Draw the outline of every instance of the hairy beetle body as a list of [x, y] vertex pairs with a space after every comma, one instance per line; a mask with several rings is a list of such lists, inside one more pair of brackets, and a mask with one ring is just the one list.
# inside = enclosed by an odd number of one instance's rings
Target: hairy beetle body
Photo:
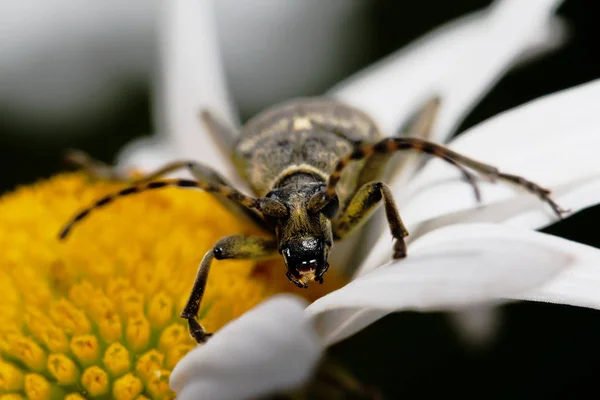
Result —
[[[438, 157], [458, 169], [473, 188], [478, 201], [480, 194], [472, 170], [489, 177], [518, 185], [548, 203], [559, 217], [565, 212], [550, 197], [550, 191], [520, 176], [503, 173], [496, 168], [462, 155], [440, 145], [425, 140], [440, 104], [437, 97], [428, 102], [408, 129], [408, 137], [384, 136], [374, 121], [362, 111], [333, 99], [310, 98], [295, 100], [270, 108], [250, 120], [235, 139], [231, 129], [222, 124], [208, 112], [201, 114], [206, 126], [216, 139], [223, 139], [240, 175], [249, 183], [256, 197], [252, 197], [235, 189], [211, 168], [193, 161], [179, 161], [168, 164], [118, 192], [99, 199], [91, 206], [77, 213], [59, 234], [63, 240], [75, 224], [87, 217], [93, 209], [103, 207], [120, 197], [171, 186], [200, 189], [211, 193], [234, 212], [240, 212], [271, 233], [272, 237], [235, 235], [222, 238], [205, 255], [201, 263], [188, 301], [180, 316], [188, 321], [191, 336], [202, 343], [210, 336], [198, 321], [197, 316], [213, 259], [260, 259], [280, 254], [285, 263], [287, 278], [299, 287], [305, 288], [313, 281], [321, 283], [328, 268], [328, 255], [333, 244], [359, 228], [379, 205], [383, 204], [390, 231], [394, 238], [393, 257], [399, 259], [406, 256], [405, 237], [409, 234], [402, 222], [390, 189], [381, 179], [389, 157], [399, 151], [412, 150]], [[122, 179], [113, 169], [78, 152], [71, 155], [71, 160], [87, 169], [91, 174], [111, 179]], [[156, 180], [164, 175], [182, 168], [188, 169], [195, 179]]]
[[[240, 175], [248, 181], [257, 196], [263, 196], [283, 181], [288, 176], [299, 173], [313, 174], [321, 178], [324, 183], [333, 171], [338, 160], [353, 150], [355, 143], [366, 141], [371, 142], [381, 139], [382, 135], [376, 123], [365, 113], [355, 108], [333, 99], [310, 98], [295, 100], [272, 107], [251, 119], [241, 130], [240, 137], [233, 150], [233, 157]], [[341, 202], [357, 190], [361, 170], [365, 164], [363, 160], [348, 167], [337, 187], [338, 194]], [[373, 174], [373, 178], [378, 175], [380, 167]]]

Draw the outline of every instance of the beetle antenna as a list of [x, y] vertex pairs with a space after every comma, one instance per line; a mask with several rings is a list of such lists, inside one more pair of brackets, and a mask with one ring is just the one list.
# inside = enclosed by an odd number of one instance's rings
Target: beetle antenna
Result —
[[60, 231], [59, 239], [65, 239], [73, 228], [73, 226], [88, 216], [91, 211], [104, 206], [114, 201], [118, 198], [151, 190], [169, 187], [192, 188], [200, 189], [207, 192], [220, 194], [229, 199], [249, 208], [260, 208], [259, 201], [256, 199], [245, 195], [235, 189], [228, 186], [216, 183], [182, 179], [171, 179], [165, 180], [153, 181], [138, 185], [131, 186], [123, 189], [115, 193], [107, 195], [98, 200], [92, 205], [84, 209], [74, 216], [66, 226]]

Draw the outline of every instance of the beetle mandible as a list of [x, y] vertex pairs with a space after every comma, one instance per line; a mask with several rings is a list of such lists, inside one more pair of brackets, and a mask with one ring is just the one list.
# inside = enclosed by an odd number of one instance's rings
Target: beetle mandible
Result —
[[[235, 189], [213, 169], [193, 161], [180, 161], [171, 163], [114, 194], [107, 195], [77, 214], [60, 233], [61, 240], [67, 236], [74, 224], [85, 218], [93, 209], [104, 206], [119, 197], [165, 187], [197, 188], [214, 194], [221, 202], [241, 212], [262, 228], [272, 233], [271, 237], [232, 235], [219, 240], [202, 260], [190, 295], [181, 317], [187, 320], [192, 337], [201, 344], [210, 336], [196, 319], [213, 259], [259, 259], [281, 254], [285, 263], [288, 280], [305, 289], [311, 281], [322, 283], [328, 267], [328, 256], [335, 240], [343, 239], [365, 222], [382, 202], [394, 242], [393, 259], [406, 257], [405, 237], [409, 234], [402, 222], [389, 187], [382, 180], [383, 170], [393, 154], [399, 151], [412, 150], [440, 158], [459, 169], [472, 186], [479, 200], [479, 191], [472, 170], [490, 178], [501, 180], [518, 185], [546, 201], [560, 218], [564, 212], [550, 197], [550, 191], [522, 177], [503, 173], [494, 167], [464, 156], [438, 144], [425, 140], [440, 105], [439, 98], [434, 98], [427, 102], [408, 129], [408, 136], [385, 137], [374, 121], [365, 112], [336, 100], [323, 98], [296, 99], [268, 109], [247, 122], [238, 135], [207, 111], [202, 112], [202, 118], [212, 136], [228, 147], [237, 170], [254, 191], [255, 197], [246, 195]], [[70, 159], [93, 175], [111, 179], [126, 179], [110, 167], [94, 160], [82, 152], [72, 152]], [[158, 179], [178, 169], [188, 169], [195, 179]]]

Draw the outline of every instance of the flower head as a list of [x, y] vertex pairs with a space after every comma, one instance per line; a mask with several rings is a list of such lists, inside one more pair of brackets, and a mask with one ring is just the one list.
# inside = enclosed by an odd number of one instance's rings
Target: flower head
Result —
[[[194, 388], [208, 388], [214, 393], [233, 393], [229, 398], [244, 398], [245, 393], [282, 391], [280, 380], [271, 380], [268, 373], [261, 375], [250, 366], [260, 364], [265, 372], [294, 362], [295, 344], [299, 338], [319, 334], [315, 342], [327, 345], [341, 341], [389, 313], [404, 310], [435, 311], [460, 311], [472, 305], [488, 305], [515, 299], [537, 300], [598, 307], [598, 296], [587, 281], [599, 282], [600, 253], [596, 249], [526, 230], [541, 227], [553, 221], [553, 215], [530, 195], [517, 193], [505, 186], [486, 182], [482, 184], [483, 205], [476, 207], [470, 188], [457, 178], [456, 172], [440, 162], [433, 162], [421, 170], [418, 162], [391, 186], [410, 234], [407, 260], [389, 262], [392, 247], [383, 225], [371, 224], [365, 234], [348, 240], [354, 248], [342, 254], [349, 264], [358, 259], [356, 249], [368, 255], [348, 285], [310, 304], [304, 312], [310, 323], [267, 361], [261, 357], [270, 347], [270, 337], [287, 323], [283, 312], [269, 318], [270, 324], [256, 324], [251, 321], [267, 320], [266, 309], [276, 312], [278, 307], [261, 306], [229, 324], [215, 346], [210, 341], [181, 361], [171, 382], [183, 399], [194, 399]], [[552, 15], [560, 1], [544, 0], [526, 3], [508, 0], [495, 2], [489, 10], [445, 26], [407, 49], [334, 89], [330, 94], [369, 111], [389, 135], [420, 104], [434, 93], [441, 96], [443, 105], [430, 137], [438, 142], [447, 140], [464, 115], [476, 101], [517, 58], [547, 35]], [[482, 124], [448, 145], [468, 156], [490, 163], [504, 171], [524, 176], [552, 189], [556, 202], [574, 211], [599, 202], [600, 172], [592, 150], [597, 147], [598, 117], [593, 105], [600, 89], [598, 81], [531, 103]], [[217, 348], [224, 359], [233, 354], [249, 368], [228, 370], [222, 361], [214, 357]], [[252, 351], [240, 352], [241, 343], [253, 342]], [[185, 129], [175, 129], [184, 137]], [[206, 374], [218, 370], [222, 374]], [[174, 143], [183, 138], [175, 136]]]
[[[67, 242], [60, 242], [57, 237], [60, 226], [72, 216], [74, 211], [119, 187], [117, 183], [91, 182], [82, 174], [66, 174], [18, 190], [0, 199], [0, 247], [4, 249], [0, 258], [0, 292], [3, 296], [0, 311], [0, 393], [24, 394], [31, 399], [49, 399], [71, 394], [73, 399], [106, 395], [116, 399], [166, 398], [173, 396], [168, 386], [171, 368], [195, 345], [179, 315], [187, 298], [201, 257], [221, 236], [234, 232], [253, 232], [254, 228], [245, 226], [206, 193], [166, 189], [160, 193], [147, 193], [100, 210], [80, 225]], [[223, 262], [214, 268], [199, 319], [212, 332], [277, 292], [292, 291], [314, 298], [333, 287], [316, 287], [308, 292], [295, 289], [286, 279], [280, 262], [257, 264], [249, 261]], [[334, 284], [334, 278], [323, 286]]]
[[[214, 268], [199, 318], [209, 330], [217, 330], [228, 320], [243, 315], [224, 326], [205, 346], [199, 347], [178, 363], [170, 383], [183, 399], [197, 397], [198, 391], [234, 399], [286, 390], [308, 379], [325, 346], [350, 336], [390, 312], [402, 310], [459, 310], [466, 306], [518, 299], [542, 300], [597, 307], [599, 297], [586, 281], [597, 281], [600, 256], [597, 250], [522, 229], [508, 228], [500, 223], [537, 228], [549, 221], [548, 214], [523, 196], [484, 185], [484, 205], [474, 211], [472, 201], [444, 187], [457, 181], [432, 162], [408, 186], [405, 178], [392, 187], [413, 238], [406, 261], [383, 264], [389, 255], [389, 240], [376, 225], [364, 230], [371, 235], [357, 236], [360, 249], [370, 250], [373, 240], [378, 240], [350, 284], [308, 305], [286, 296], [273, 299], [244, 314], [244, 310], [276, 292], [283, 274], [242, 262], [239, 270], [225, 262]], [[214, 223], [213, 203], [204, 197], [196, 210], [211, 211], [205, 220], [188, 211], [197, 204], [158, 196], [134, 211], [135, 221], [123, 218], [124, 201], [112, 210], [128, 226], [115, 235], [115, 214], [95, 219], [105, 225], [83, 224], [77, 234], [93, 239], [88, 246], [71, 242], [62, 249], [40, 246], [23, 252], [33, 235], [6, 247], [23, 259], [20, 265], [37, 265], [28, 258], [38, 255], [42, 279], [31, 272], [17, 280], [12, 269], [5, 280], [19, 289], [5, 289], [13, 308], [7, 308], [7, 328], [2, 331], [3, 381], [14, 391], [35, 398], [50, 397], [59, 392], [132, 397], [139, 395], [168, 396], [167, 371], [190, 346], [188, 342], [165, 345], [161, 338], [173, 324], [183, 333], [183, 325], [174, 319], [189, 290], [178, 272], [192, 277], [200, 255], [231, 228], [236, 233], [251, 233], [244, 225]], [[431, 138], [444, 142], [470, 107], [524, 50], [542, 42], [559, 0], [522, 1], [498, 1], [488, 11], [443, 28], [401, 55], [336, 89], [331, 93], [372, 113], [390, 135], [405, 117], [433, 93], [441, 96], [443, 107]], [[558, 152], [552, 140], [577, 124], [572, 135], [594, 148], [595, 140], [589, 133], [598, 123], [592, 103], [600, 87], [597, 83], [535, 103], [483, 125], [452, 145], [471, 156], [547, 184], [564, 200], [576, 198], [574, 210], [596, 202], [599, 195], [573, 196], [598, 185], [598, 171], [589, 152], [579, 150], [578, 157], [570, 158], [576, 171], [561, 176], [549, 160]], [[198, 159], [204, 149], [203, 160], [233, 178], [231, 169], [205, 135], [189, 135], [199, 127], [195, 112], [211, 104], [225, 117], [231, 116], [214, 38], [208, 1], [167, 6], [165, 30], [164, 130], [174, 134], [170, 144], [175, 156]], [[510, 157], [503, 159], [494, 126], [519, 135], [524, 128], [544, 133], [550, 145], [539, 149], [547, 174], [524, 162], [529, 154], [511, 148]], [[154, 217], [169, 209], [168, 221], [149, 229]], [[21, 230], [37, 213], [31, 212], [16, 223]], [[84, 191], [61, 189], [71, 197], [85, 197]], [[198, 38], [198, 46], [190, 51], [189, 37]], [[43, 196], [30, 209], [48, 205]], [[31, 295], [32, 310], [20, 311]], [[50, 347], [63, 336], [63, 347]], [[181, 218], [188, 230], [177, 231]], [[496, 146], [486, 153], [485, 142]], [[115, 342], [122, 346], [108, 352]], [[416, 168], [403, 175], [411, 178]], [[50, 307], [45, 319], [41, 310]], [[209, 73], [199, 73], [199, 64]], [[174, 155], [162, 153], [163, 160]]]

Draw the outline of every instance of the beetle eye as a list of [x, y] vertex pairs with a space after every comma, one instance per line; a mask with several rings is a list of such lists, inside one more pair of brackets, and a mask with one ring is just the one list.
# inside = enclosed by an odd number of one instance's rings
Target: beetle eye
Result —
[[339, 200], [337, 196], [334, 196], [321, 210], [321, 212], [326, 218], [331, 219], [336, 215], [339, 209]]

